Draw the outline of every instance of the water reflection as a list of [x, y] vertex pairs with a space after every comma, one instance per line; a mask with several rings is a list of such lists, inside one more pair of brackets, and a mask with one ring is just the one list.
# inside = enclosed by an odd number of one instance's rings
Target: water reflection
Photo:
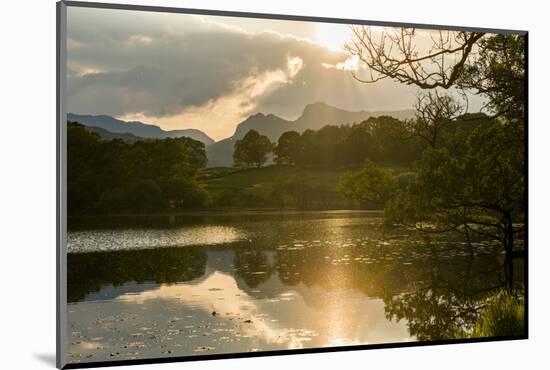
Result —
[[[214, 317], [219, 316], [225, 320], [234, 321], [239, 330], [238, 337], [249, 337], [270, 344], [283, 344], [289, 348], [302, 348], [302, 342], [310, 340], [316, 333], [309, 330], [299, 330], [277, 327], [276, 321], [268, 320], [270, 314], [264, 312], [259, 302], [252, 298], [244, 291], [239, 288], [234, 278], [227, 274], [216, 271], [203, 280], [194, 284], [163, 285], [156, 289], [138, 294], [125, 294], [117, 298], [124, 303], [141, 304], [149, 300], [164, 300], [171, 301], [170, 304], [180, 304], [187, 308], [200, 309]], [[295, 298], [295, 293], [288, 292], [280, 294], [277, 298], [269, 300], [269, 304], [284, 300], [290, 300]]]
[[235, 241], [246, 239], [246, 234], [242, 231], [234, 227], [224, 226], [216, 226], [195, 226], [176, 229], [142, 229], [110, 230], [76, 231], [69, 233], [67, 248], [69, 253], [81, 253], [107, 251], [156, 249], [174, 246], [207, 245], [213, 245], [231, 243]]
[[[128, 250], [103, 253], [72, 253], [68, 255], [68, 285], [70, 337], [70, 362], [135, 358], [191, 355], [204, 352], [213, 353], [242, 352], [260, 350], [441, 339], [452, 337], [456, 328], [471, 326], [477, 316], [481, 300], [495, 288], [507, 284], [503, 267], [504, 259], [498, 246], [490, 242], [476, 241], [470, 247], [456, 236], [448, 235], [428, 240], [418, 238], [406, 230], [383, 230], [380, 218], [354, 214], [310, 215], [295, 216], [239, 217], [224, 220], [227, 226], [247, 236], [219, 244], [211, 243], [144, 250]], [[87, 243], [99, 244], [95, 236], [106, 232], [102, 228], [77, 231], [87, 235]], [[174, 224], [165, 230], [176, 234], [190, 227]], [[114, 237], [126, 238], [128, 229], [110, 231]], [[522, 266], [518, 264], [516, 284], [521, 284]], [[209, 227], [203, 219], [198, 227]]]

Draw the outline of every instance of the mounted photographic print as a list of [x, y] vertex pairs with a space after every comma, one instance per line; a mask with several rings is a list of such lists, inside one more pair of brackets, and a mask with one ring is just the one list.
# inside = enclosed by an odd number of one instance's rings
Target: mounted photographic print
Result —
[[58, 367], [65, 368], [486, 341], [527, 338], [527, 32], [291, 16], [73, 2], [58, 2]]

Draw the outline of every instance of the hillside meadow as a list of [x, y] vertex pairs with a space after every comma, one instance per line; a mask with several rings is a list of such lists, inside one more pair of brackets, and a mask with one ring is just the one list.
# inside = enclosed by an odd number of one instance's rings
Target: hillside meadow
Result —
[[[372, 202], [361, 202], [345, 197], [342, 192], [341, 186], [342, 176], [351, 171], [356, 171], [360, 167], [320, 168], [312, 168], [296, 166], [272, 166], [243, 169], [231, 167], [217, 167], [200, 170], [197, 176], [200, 183], [211, 196], [210, 206], [214, 208], [273, 208], [338, 209], [355, 209], [359, 208], [382, 209], [379, 205]], [[398, 173], [409, 170], [405, 167], [387, 167]]]

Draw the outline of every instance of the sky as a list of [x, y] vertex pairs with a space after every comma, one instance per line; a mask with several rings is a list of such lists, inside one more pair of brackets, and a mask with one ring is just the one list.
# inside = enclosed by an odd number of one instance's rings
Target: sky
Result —
[[272, 113], [286, 119], [296, 119], [307, 104], [321, 101], [339, 108], [353, 111], [366, 110], [395, 110], [412, 108], [418, 90], [387, 80], [371, 84], [360, 83], [352, 77], [352, 71], [359, 68], [357, 61], [342, 48], [351, 37], [350, 25], [311, 22], [256, 19], [69, 7], [67, 28], [68, 112], [83, 114], [106, 114], [125, 120], [137, 120], [158, 125], [166, 130], [192, 128], [201, 130], [216, 140], [232, 136], [238, 123], [257, 112]]

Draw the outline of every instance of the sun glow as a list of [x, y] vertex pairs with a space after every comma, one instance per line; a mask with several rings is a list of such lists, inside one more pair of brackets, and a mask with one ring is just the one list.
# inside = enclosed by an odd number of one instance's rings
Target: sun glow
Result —
[[352, 32], [349, 25], [341, 24], [322, 23], [318, 23], [316, 26], [316, 41], [325, 46], [330, 50], [339, 51], [343, 51], [345, 43], [349, 42], [352, 37]]
[[355, 71], [359, 68], [359, 58], [356, 56], [352, 56], [344, 61], [336, 64], [322, 63], [323, 67], [328, 69], [332, 68], [340, 70]]
[[[233, 92], [209, 101], [202, 105], [189, 107], [176, 115], [161, 117], [148, 116], [141, 112], [123, 115], [116, 118], [127, 121], [153, 122], [166, 130], [174, 129], [195, 128], [205, 131], [215, 140], [220, 140], [231, 136], [234, 132], [236, 125], [247, 118], [256, 108], [256, 98], [266, 92], [279, 86], [292, 83], [294, 78], [304, 66], [303, 60], [299, 56], [288, 57], [286, 68], [256, 72], [241, 80], [234, 82]], [[220, 123], [233, 123], [229, 125], [220, 125]]]

